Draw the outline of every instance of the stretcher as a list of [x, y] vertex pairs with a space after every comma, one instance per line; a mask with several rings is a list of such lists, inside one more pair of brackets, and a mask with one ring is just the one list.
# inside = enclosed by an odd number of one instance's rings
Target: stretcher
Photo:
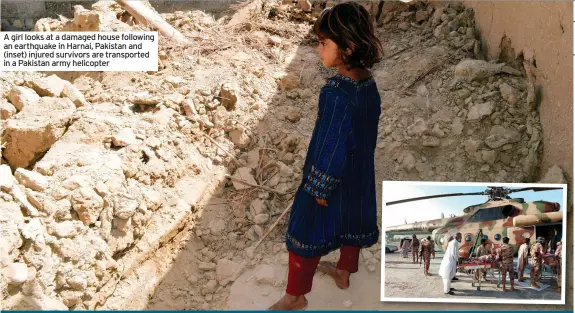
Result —
[[[464, 273], [473, 277], [472, 286], [477, 288], [477, 292], [481, 290], [481, 284], [483, 279], [483, 275], [482, 270], [484, 270], [490, 274], [491, 274], [491, 284], [496, 280], [494, 273], [496, 269], [498, 270], [497, 262], [493, 261], [479, 261], [463, 260], [458, 265], [458, 272]], [[497, 287], [499, 288], [501, 284], [501, 277], [500, 272], [497, 279]]]

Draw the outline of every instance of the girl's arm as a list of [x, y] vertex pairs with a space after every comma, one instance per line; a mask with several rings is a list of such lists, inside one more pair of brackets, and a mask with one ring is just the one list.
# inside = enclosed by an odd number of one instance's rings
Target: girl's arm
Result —
[[320, 204], [325, 204], [331, 192], [340, 184], [346, 169], [348, 140], [352, 130], [351, 116], [348, 110], [348, 100], [332, 88], [323, 88], [320, 96], [319, 113], [317, 125], [318, 129], [317, 137], [313, 156], [314, 156], [312, 169], [304, 186], [304, 190], [317, 199]]

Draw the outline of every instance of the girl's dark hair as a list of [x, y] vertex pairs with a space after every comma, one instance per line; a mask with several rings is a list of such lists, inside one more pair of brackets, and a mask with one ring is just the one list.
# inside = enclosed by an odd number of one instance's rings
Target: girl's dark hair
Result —
[[[325, 9], [315, 23], [313, 30], [316, 35], [320, 40], [325, 39], [330, 39], [336, 43], [340, 49], [343, 62], [350, 68], [370, 68], [375, 64], [379, 62], [383, 56], [383, 51], [381, 43], [375, 35], [373, 22], [369, 13], [363, 6], [355, 2], [350, 1], [338, 4], [329, 9]], [[349, 55], [344, 53], [347, 49], [353, 47], [353, 52]]]

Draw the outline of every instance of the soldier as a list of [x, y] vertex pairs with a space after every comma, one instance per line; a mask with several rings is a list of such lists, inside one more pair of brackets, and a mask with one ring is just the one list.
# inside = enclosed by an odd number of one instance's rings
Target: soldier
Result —
[[404, 258], [408, 258], [408, 252], [410, 245], [409, 247], [409, 242], [407, 237], [403, 240], [402, 247], [402, 257]]
[[524, 280], [524, 272], [527, 265], [528, 259], [528, 255], [530, 246], [530, 238], [526, 238], [524, 243], [520, 246], [518, 253], [518, 270], [519, 282], [523, 282]]
[[560, 240], [557, 244], [557, 248], [555, 252], [555, 256], [557, 261], [557, 288], [556, 292], [561, 294], [561, 280], [562, 274], [561, 269], [562, 271], [562, 265], [561, 261], [562, 257], [562, 243]]
[[415, 264], [419, 263], [419, 257], [418, 253], [420, 245], [420, 243], [415, 234], [412, 235], [411, 247], [413, 262]]
[[544, 255], [543, 244], [545, 241], [545, 237], [538, 237], [535, 244], [531, 248], [531, 269], [530, 273], [531, 279], [531, 287], [540, 288], [538, 282], [542, 265], [543, 255]]
[[429, 237], [423, 239], [421, 242], [419, 250], [419, 254], [422, 259], [424, 263], [424, 275], [427, 276], [432, 276], [429, 272], [430, 260], [432, 256], [434, 260], [435, 258], [435, 254], [434, 243], [431, 239], [431, 236], [427, 236]]
[[514, 252], [513, 247], [509, 245], [509, 237], [505, 237], [502, 239], [503, 243], [497, 251], [497, 258], [501, 261], [500, 269], [502, 276], [502, 289], [505, 293], [507, 291], [505, 286], [507, 273], [509, 273], [511, 285], [511, 291], [515, 291], [514, 284], [513, 256]]

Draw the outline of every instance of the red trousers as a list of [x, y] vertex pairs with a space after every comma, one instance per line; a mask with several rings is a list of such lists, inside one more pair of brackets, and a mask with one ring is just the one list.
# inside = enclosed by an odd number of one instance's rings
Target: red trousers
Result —
[[[321, 257], [308, 258], [299, 256], [290, 251], [289, 256], [288, 282], [286, 290], [286, 293], [293, 296], [305, 295], [311, 291], [313, 278]], [[346, 246], [342, 246], [340, 249], [340, 257], [336, 267], [339, 269], [354, 273], [358, 271], [358, 267], [360, 247]]]

